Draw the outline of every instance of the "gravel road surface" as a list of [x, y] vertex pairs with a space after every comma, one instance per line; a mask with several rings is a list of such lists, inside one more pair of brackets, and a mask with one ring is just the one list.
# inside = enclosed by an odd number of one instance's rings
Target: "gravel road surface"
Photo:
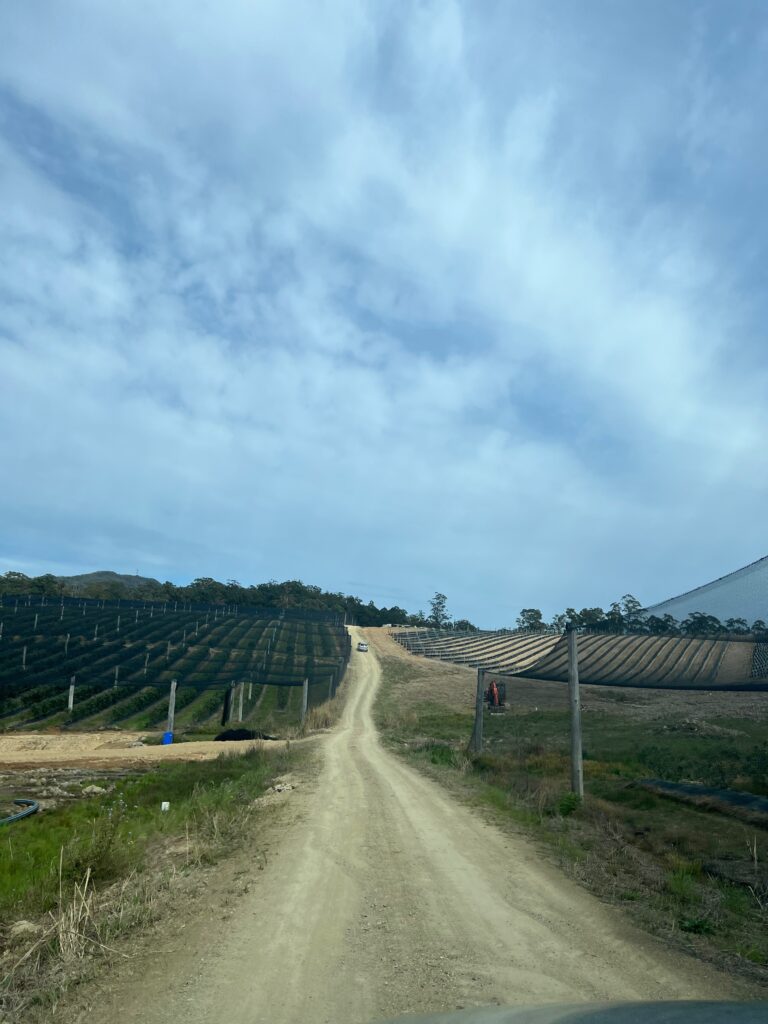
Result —
[[[158, 953], [132, 965], [125, 978], [116, 977], [82, 1018], [92, 1024], [103, 1022], [269, 1024], [363, 1024], [400, 1013], [445, 1010], [478, 1005], [614, 1000], [707, 998], [724, 999], [744, 996], [738, 981], [674, 952], [635, 930], [621, 912], [598, 901], [542, 860], [534, 844], [522, 836], [503, 834], [380, 746], [371, 710], [381, 676], [375, 650], [352, 657], [349, 696], [340, 727], [320, 740], [320, 774], [291, 794], [284, 829], [264, 871], [253, 860], [248, 887], [225, 916], [218, 913], [213, 899], [179, 932], [152, 936]], [[353, 646], [363, 634], [353, 629]]]

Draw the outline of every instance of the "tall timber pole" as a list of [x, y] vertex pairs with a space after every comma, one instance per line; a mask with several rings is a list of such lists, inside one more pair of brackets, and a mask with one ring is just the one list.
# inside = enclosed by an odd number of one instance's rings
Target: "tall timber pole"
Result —
[[484, 680], [485, 671], [482, 667], [477, 669], [477, 683], [475, 709], [475, 719], [472, 737], [470, 743], [470, 749], [476, 753], [480, 753], [482, 749], [483, 737], [483, 714]]
[[571, 790], [581, 798], [584, 796], [581, 716], [578, 665], [578, 646], [577, 633], [573, 624], [569, 622], [566, 626], [568, 653], [568, 676], [571, 731]]

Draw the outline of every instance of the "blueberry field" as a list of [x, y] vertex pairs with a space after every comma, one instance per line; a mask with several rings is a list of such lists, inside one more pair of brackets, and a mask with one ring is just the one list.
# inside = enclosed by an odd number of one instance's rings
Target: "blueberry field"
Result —
[[[83, 729], [110, 727], [151, 731], [165, 728], [170, 682], [176, 680], [176, 731], [211, 732], [220, 724], [226, 691], [243, 683], [243, 725], [272, 731], [300, 720], [303, 680], [309, 680], [308, 706], [321, 704], [335, 693], [349, 658], [350, 642], [346, 628], [336, 622], [265, 609], [243, 610], [231, 606], [206, 609], [159, 604], [92, 602], [42, 603], [39, 598], [8, 601], [0, 606], [0, 731], [57, 727]], [[239, 689], [231, 720], [239, 719]], [[73, 709], [67, 708], [71, 683], [74, 687]]]

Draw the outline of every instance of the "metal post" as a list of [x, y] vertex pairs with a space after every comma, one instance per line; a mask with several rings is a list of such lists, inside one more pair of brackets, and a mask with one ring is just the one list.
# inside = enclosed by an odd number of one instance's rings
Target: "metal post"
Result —
[[120, 631], [120, 624], [121, 618], [119, 614], [117, 617], [116, 630], [118, 634]]
[[242, 723], [243, 717], [243, 709], [244, 687], [244, 681], [241, 681], [239, 688], [238, 716], [238, 721]]
[[304, 678], [303, 683], [302, 692], [301, 724], [303, 724], [306, 718], [308, 703], [308, 678]]
[[568, 669], [569, 697], [571, 724], [571, 788], [581, 799], [584, 795], [583, 774], [582, 742], [580, 708], [580, 697], [578, 667], [578, 654], [577, 633], [572, 623], [567, 623], [566, 627], [568, 650]]
[[477, 674], [477, 682], [474, 727], [470, 745], [470, 749], [476, 753], [480, 753], [482, 749], [483, 737], [483, 711], [484, 681], [485, 669], [478, 667]]
[[252, 681], [249, 681], [248, 693], [248, 697], [249, 703], [252, 699]]
[[72, 676], [70, 681], [68, 697], [68, 711], [72, 712], [74, 703], [75, 681], [76, 677]]
[[25, 645], [22, 652], [22, 670], [26, 672], [26, 664], [27, 646]]
[[96, 623], [94, 633], [94, 640], [96, 640], [98, 635], [98, 623]]
[[143, 673], [146, 678], [147, 672], [147, 668], [150, 655], [149, 651], [148, 649], [145, 655], [144, 669]]
[[117, 664], [115, 667], [115, 672], [114, 679], [113, 688], [117, 688], [118, 684], [119, 672], [119, 667]]
[[36, 632], [38, 624], [38, 621], [39, 613], [36, 613], [35, 615], [33, 628], [33, 632]]
[[67, 633], [65, 641], [64, 652], [66, 657], [68, 654], [68, 648], [70, 639], [70, 635], [71, 634]]
[[175, 678], [171, 683], [170, 688], [169, 703], [168, 714], [167, 731], [172, 733], [174, 729], [175, 708], [177, 681]]

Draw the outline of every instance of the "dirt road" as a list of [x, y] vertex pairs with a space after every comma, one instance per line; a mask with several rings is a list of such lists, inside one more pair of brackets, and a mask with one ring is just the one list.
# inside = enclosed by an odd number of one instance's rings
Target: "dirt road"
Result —
[[291, 796], [289, 823], [264, 872], [252, 865], [252, 888], [237, 900], [232, 917], [220, 921], [212, 906], [180, 936], [153, 938], [159, 954], [131, 968], [132, 975], [93, 1003], [86, 1017], [90, 1024], [117, 1020], [150, 1024], [169, 1021], [290, 1024], [360, 1024], [401, 1013], [479, 1005], [588, 1000], [731, 997], [739, 993], [735, 982], [634, 932], [620, 913], [602, 904], [541, 861], [534, 846], [521, 837], [502, 835], [380, 746], [370, 712], [380, 676], [375, 653], [353, 654], [349, 697], [340, 728], [322, 740], [322, 768], [317, 779]]

